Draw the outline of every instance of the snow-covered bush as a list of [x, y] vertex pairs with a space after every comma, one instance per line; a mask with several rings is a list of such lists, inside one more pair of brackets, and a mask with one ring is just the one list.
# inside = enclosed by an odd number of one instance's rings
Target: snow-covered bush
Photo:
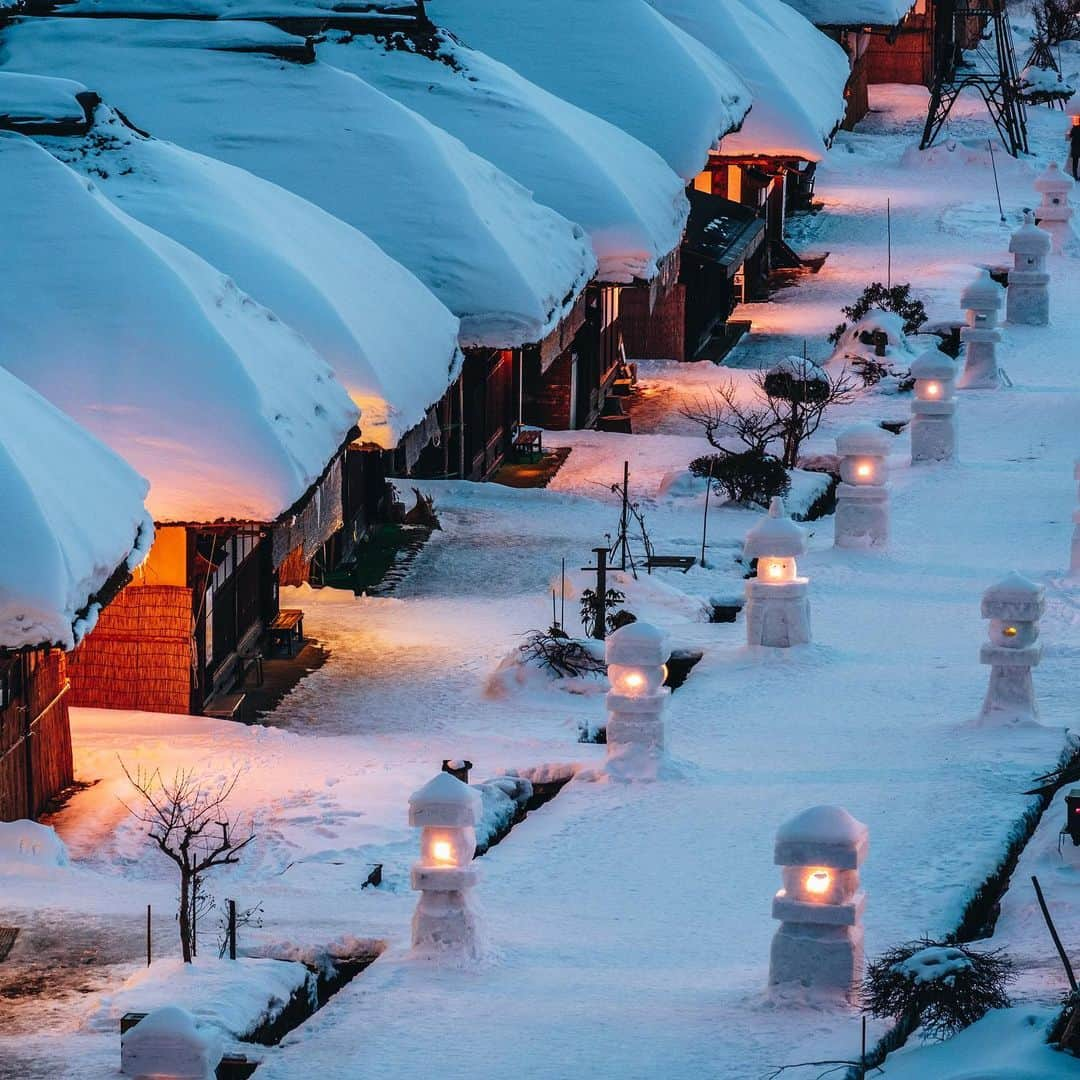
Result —
[[863, 1007], [875, 1016], [889, 1018], [909, 1015], [915, 1018], [930, 1035], [945, 1038], [977, 1021], [989, 1010], [1008, 1006], [1007, 986], [1013, 975], [1012, 962], [1001, 950], [981, 952], [962, 944], [946, 944], [923, 939], [892, 948], [868, 966], [861, 992]]
[[526, 637], [525, 643], [520, 646], [520, 651], [525, 660], [549, 671], [557, 678], [575, 678], [587, 674], [604, 672], [606, 667], [602, 659], [589, 649], [586, 644], [572, 638], [560, 628], [554, 626], [545, 631], [531, 631]]
[[694, 459], [689, 466], [690, 473], [697, 477], [711, 477], [717, 494], [724, 494], [732, 502], [743, 504], [756, 504], [766, 508], [773, 496], [784, 497], [790, 488], [790, 479], [786, 470], [778, 458], [756, 448], [739, 453], [707, 455]]
[[918, 354], [908, 339], [902, 316], [893, 312], [874, 310], [843, 331], [829, 360], [840, 361], [852, 368], [866, 386], [875, 385], [909, 367]]
[[[847, 320], [857, 323], [873, 311], [890, 312], [900, 316], [902, 320], [901, 330], [905, 334], [917, 334], [927, 319], [927, 312], [922, 301], [911, 297], [911, 284], [888, 286], [880, 282], [874, 282], [867, 286], [856, 302], [841, 309]], [[848, 321], [837, 326], [828, 339], [831, 344], [837, 345], [848, 329]]]

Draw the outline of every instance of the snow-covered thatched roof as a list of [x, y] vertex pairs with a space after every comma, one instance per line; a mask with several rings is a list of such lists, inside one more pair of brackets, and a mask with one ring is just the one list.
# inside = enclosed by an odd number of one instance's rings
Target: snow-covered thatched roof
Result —
[[30, 388], [0, 366], [0, 400], [3, 404], [0, 426], [0, 501], [4, 515], [3, 557], [0, 561], [0, 650], [50, 645], [72, 649], [97, 616], [92, 601], [119, 569], [121, 577], [141, 561], [152, 542], [153, 526], [143, 506], [148, 484], [123, 460]]
[[357, 75], [452, 134], [527, 187], [537, 199], [585, 227], [598, 260], [600, 280], [620, 283], [655, 276], [657, 261], [678, 246], [688, 210], [682, 181], [653, 150], [613, 125], [550, 94], [491, 57], [462, 45], [444, 31], [425, 31], [419, 36], [345, 35], [319, 46], [319, 59]]
[[356, 408], [328, 366], [302, 337], [196, 254], [121, 212], [90, 184], [25, 135], [1, 133], [0, 165], [5, 197], [0, 203], [0, 362], [112, 448], [151, 481], [148, 506], [157, 522], [211, 522], [219, 519], [273, 522], [310, 490], [356, 422]]
[[740, 130], [722, 139], [722, 153], [794, 156], [811, 161], [819, 160], [845, 113], [844, 89], [849, 75], [849, 61], [843, 49], [781, 0], [650, 0], [654, 8], [725, 60], [751, 89], [753, 105]]
[[595, 261], [583, 229], [532, 199], [528, 191], [448, 134], [356, 77], [324, 62], [288, 63], [252, 50], [281, 50], [302, 40], [263, 23], [234, 21], [89, 19], [61, 18], [26, 20], [5, 29], [3, 63], [8, 69], [63, 75], [85, 83], [146, 131], [255, 173], [299, 195], [365, 233], [424, 282], [461, 320], [462, 344], [508, 348], [541, 340], [559, 323], [595, 270]]
[[[390, 449], [443, 395], [459, 369], [458, 321], [425, 286], [360, 232], [303, 199], [245, 171], [132, 130], [109, 107], [98, 106], [93, 129], [85, 138], [37, 138], [40, 144], [89, 179], [127, 213], [196, 252], [305, 337], [334, 370], [360, 410], [363, 440]], [[0, 71], [0, 99], [8, 75]]]
[[786, 0], [792, 7], [817, 26], [830, 27], [893, 27], [914, 7], [913, 0]]
[[488, 0], [428, 0], [428, 15], [473, 48], [481, 49], [553, 93], [613, 123], [657, 151], [684, 180], [690, 181], [704, 166], [710, 147], [741, 122], [751, 101], [747, 88], [724, 62], [641, 0], [518, 0], [503, 5]]

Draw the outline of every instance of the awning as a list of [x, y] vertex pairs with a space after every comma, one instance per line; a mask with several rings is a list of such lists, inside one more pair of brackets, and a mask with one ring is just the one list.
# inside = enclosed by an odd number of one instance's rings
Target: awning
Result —
[[752, 209], [722, 197], [691, 189], [688, 193], [691, 208], [684, 241], [684, 249], [694, 255], [717, 263], [725, 267], [730, 275], [734, 274], [742, 263], [759, 249], [765, 239], [765, 222]]

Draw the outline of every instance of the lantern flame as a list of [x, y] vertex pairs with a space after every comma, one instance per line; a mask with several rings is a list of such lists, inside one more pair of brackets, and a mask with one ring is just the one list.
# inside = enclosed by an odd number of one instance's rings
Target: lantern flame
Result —
[[432, 846], [432, 854], [437, 863], [444, 865], [451, 865], [454, 863], [453, 848], [450, 842], [445, 840], [438, 840]]
[[929, 382], [926, 387], [926, 392], [928, 397], [935, 398], [940, 396], [941, 390], [940, 384], [937, 382]]
[[831, 876], [827, 870], [816, 870], [809, 874], [805, 883], [807, 891], [812, 894], [818, 896], [824, 895], [829, 890], [831, 883]]
[[866, 462], [860, 462], [856, 468], [856, 475], [862, 478], [870, 478], [873, 473], [873, 468], [871, 464]]
[[625, 681], [628, 688], [635, 689], [640, 688], [645, 682], [644, 676], [638, 672], [631, 672], [626, 676]]
[[1018, 635], [1018, 628], [1012, 624], [1003, 628], [1002, 632], [1004, 636], [1012, 638]]

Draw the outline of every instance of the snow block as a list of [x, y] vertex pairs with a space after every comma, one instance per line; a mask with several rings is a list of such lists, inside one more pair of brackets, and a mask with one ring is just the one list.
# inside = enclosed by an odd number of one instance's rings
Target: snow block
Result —
[[777, 584], [750, 578], [746, 583], [746, 624], [748, 645], [783, 648], [809, 643], [811, 639], [808, 585], [806, 578]]
[[864, 958], [863, 933], [861, 926], [834, 926], [793, 922], [783, 922], [773, 938], [770, 955], [770, 985], [792, 984], [814, 991], [850, 995], [862, 976]]

